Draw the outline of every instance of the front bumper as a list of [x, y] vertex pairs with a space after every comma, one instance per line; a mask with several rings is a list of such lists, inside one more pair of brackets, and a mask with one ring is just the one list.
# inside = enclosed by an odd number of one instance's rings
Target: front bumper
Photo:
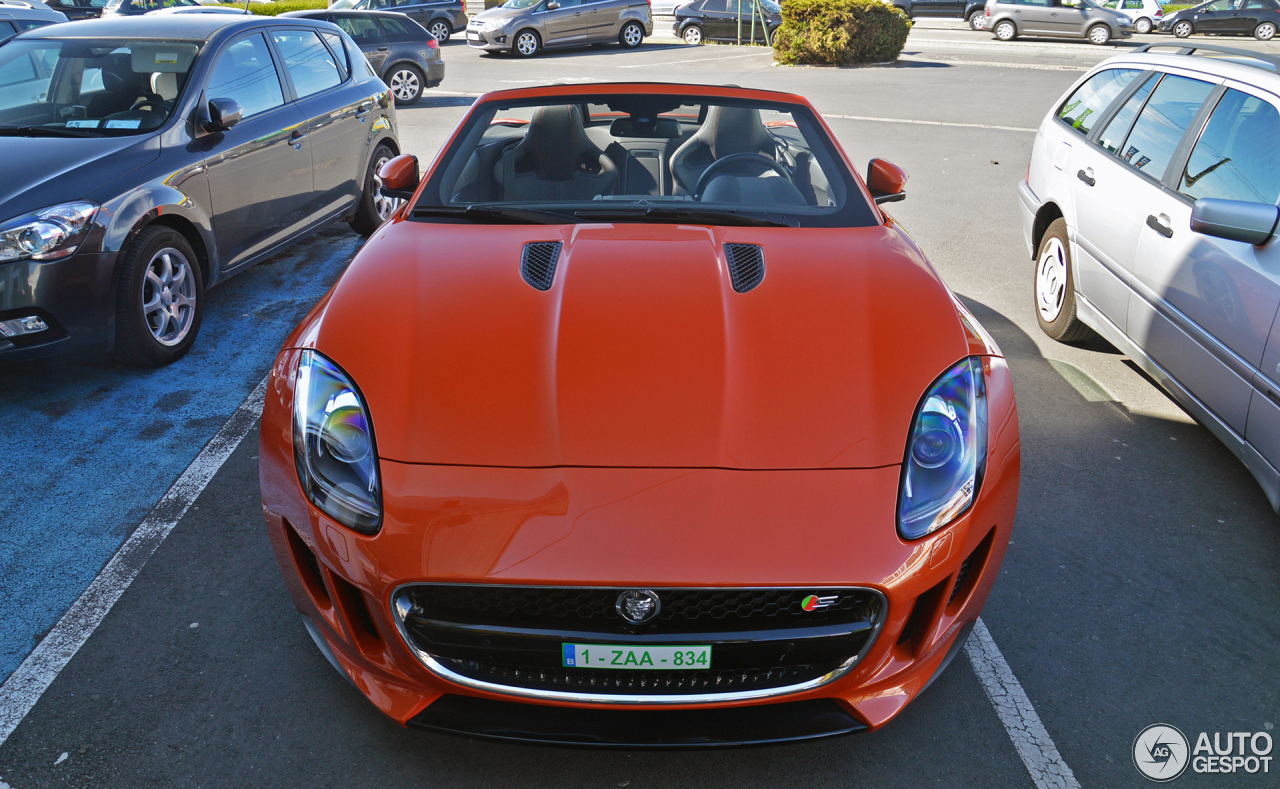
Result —
[[468, 24], [466, 31], [466, 42], [468, 46], [486, 51], [505, 51], [511, 47], [511, 33], [505, 28], [500, 28], [495, 30], [483, 31]]
[[[943, 668], [983, 606], [1003, 558], [1016, 509], [1019, 455], [1017, 419], [1007, 367], [1000, 358], [986, 357], [991, 434], [986, 478], [974, 507], [952, 525], [919, 541], [903, 542], [894, 531], [899, 467], [802, 471], [743, 471], [723, 469], [513, 468], [429, 466], [382, 461], [385, 518], [377, 535], [358, 535], [331, 521], [306, 501], [297, 483], [291, 440], [291, 375], [298, 352], [285, 350], [278, 359], [263, 416], [260, 457], [264, 512], [276, 557], [298, 609], [314, 622], [344, 675], [381, 710], [401, 723], [481, 737], [590, 745], [661, 747], [777, 742], [878, 728], [898, 714]], [[696, 586], [738, 591], [746, 587], [853, 586], [875, 590], [888, 604], [876, 636], [847, 672], [799, 690], [751, 696], [706, 695], [661, 700], [548, 697], [518, 684], [478, 687], [435, 672], [408, 641], [392, 599], [404, 584], [431, 583], [453, 585], [663, 588]], [[643, 733], [645, 721], [661, 721], [669, 735]]]
[[0, 337], [0, 363], [38, 358], [93, 344], [104, 344], [112, 337], [115, 297], [115, 253], [81, 253], [62, 260], [44, 262], [24, 260], [0, 264], [0, 320], [38, 314], [51, 327], [45, 331], [8, 340]]

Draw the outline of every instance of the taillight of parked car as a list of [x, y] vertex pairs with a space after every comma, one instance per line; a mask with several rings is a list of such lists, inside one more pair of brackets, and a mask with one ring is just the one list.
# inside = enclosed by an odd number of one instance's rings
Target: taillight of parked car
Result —
[[439, 45], [438, 40], [434, 38], [430, 38], [427, 43], [428, 48], [433, 49], [439, 49]]

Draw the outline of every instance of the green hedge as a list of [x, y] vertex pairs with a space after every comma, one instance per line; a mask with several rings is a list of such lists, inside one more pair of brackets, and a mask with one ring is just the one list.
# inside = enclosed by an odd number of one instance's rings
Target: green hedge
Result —
[[903, 12], [881, 0], [785, 0], [782, 4], [782, 25], [775, 34], [773, 43], [776, 61], [785, 64], [812, 64], [843, 65], [890, 62], [896, 60], [904, 46], [912, 24]]
[[1170, 14], [1180, 10], [1195, 7], [1195, 5], [1189, 4], [1170, 4], [1162, 7], [1165, 15]]
[[[285, 12], [305, 10], [324, 9], [328, 5], [327, 0], [281, 0], [277, 2], [264, 3], [258, 2], [250, 2], [248, 6], [251, 13], [256, 15], [275, 16]], [[239, 3], [221, 3], [225, 6], [244, 9], [244, 2]]]

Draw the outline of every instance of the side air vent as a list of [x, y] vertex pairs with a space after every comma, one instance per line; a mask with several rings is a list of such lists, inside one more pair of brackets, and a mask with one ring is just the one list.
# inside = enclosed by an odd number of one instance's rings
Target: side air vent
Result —
[[733, 289], [740, 293], [752, 290], [761, 283], [765, 275], [765, 264], [762, 248], [756, 244], [726, 243], [724, 247]]
[[524, 246], [521, 259], [521, 275], [526, 282], [536, 289], [543, 291], [549, 290], [553, 284], [556, 267], [562, 246], [562, 242], [531, 242]]

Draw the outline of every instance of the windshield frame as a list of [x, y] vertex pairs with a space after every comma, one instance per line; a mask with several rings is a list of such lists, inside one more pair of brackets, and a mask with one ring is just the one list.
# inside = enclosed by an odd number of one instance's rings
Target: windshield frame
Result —
[[[666, 209], [694, 214], [740, 214], [745, 217], [797, 227], [849, 228], [879, 226], [882, 222], [881, 213], [867, 196], [858, 177], [850, 169], [841, 148], [814, 111], [804, 104], [768, 99], [744, 99], [707, 94], [663, 93], [658, 89], [650, 93], [616, 92], [557, 94], [516, 99], [495, 98], [474, 105], [446, 147], [440, 152], [411, 209], [405, 214], [415, 221], [453, 223], [467, 220], [438, 216], [413, 216], [414, 210], [460, 208], [469, 204], [446, 202], [439, 198], [444, 180], [478, 125], [491, 115], [499, 116], [504, 110], [553, 104], [602, 105], [614, 100], [648, 96], [667, 96], [683, 105], [712, 105], [750, 107], [787, 113], [810, 129], [822, 146], [822, 153], [835, 171], [824, 175], [833, 183], [838, 177], [844, 193], [843, 204], [831, 211], [808, 205], [794, 211], [783, 205], [752, 207], [742, 204], [706, 203], [674, 199], [670, 196], [636, 196], [634, 200], [603, 200], [560, 202], [518, 202], [486, 203], [490, 208], [498, 204], [515, 212], [521, 209], [566, 214], [604, 210], [620, 213], [635, 209], [638, 223], [645, 221], [639, 209]], [[573, 224], [597, 223], [602, 220], [577, 217]], [[685, 224], [720, 224], [691, 218]], [[812, 149], [812, 140], [805, 136]]]

